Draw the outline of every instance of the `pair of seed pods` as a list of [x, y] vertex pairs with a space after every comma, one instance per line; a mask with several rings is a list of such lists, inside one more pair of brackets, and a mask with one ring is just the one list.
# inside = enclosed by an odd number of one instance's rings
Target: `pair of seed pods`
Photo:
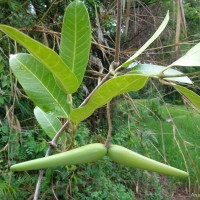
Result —
[[161, 163], [143, 156], [128, 149], [124, 147], [117, 145], [112, 145], [108, 148], [105, 147], [105, 145], [98, 143], [92, 143], [94, 144], [89, 144], [69, 151], [46, 157], [33, 160], [13, 165], [10, 169], [13, 171], [19, 171], [36, 170], [46, 168], [56, 167], [61, 166], [81, 164], [95, 162], [107, 155], [109, 157], [114, 161], [124, 166], [140, 168], [145, 170], [157, 172], [159, 173], [173, 176], [186, 177], [190, 174], [186, 172], [178, 169]]

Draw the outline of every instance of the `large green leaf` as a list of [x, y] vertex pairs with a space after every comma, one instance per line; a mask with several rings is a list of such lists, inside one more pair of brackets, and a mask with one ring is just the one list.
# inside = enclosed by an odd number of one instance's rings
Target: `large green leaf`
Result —
[[62, 31], [60, 47], [60, 55], [63, 60], [69, 67], [76, 76], [78, 80], [79, 84], [81, 83], [85, 72], [89, 56], [91, 43], [91, 35], [90, 22], [89, 18], [88, 13], [82, 1], [73, 1], [67, 8], [65, 12], [64, 18], [62, 26]]
[[33, 39], [25, 34], [21, 32], [16, 29], [6, 25], [0, 25], [0, 30], [1, 30], [14, 40], [15, 40], [23, 46], [34, 56], [41, 62], [51, 71], [58, 81], [61, 86], [66, 92], [71, 93], [75, 92], [77, 90], [78, 86], [78, 82], [76, 77], [74, 74], [63, 61], [58, 54], [51, 49]]
[[58, 117], [67, 118], [69, 110], [69, 106], [66, 100], [67, 99], [66, 95], [57, 85], [55, 80], [53, 76], [44, 66], [44, 65], [34, 58], [32, 55], [23, 53], [21, 54], [11, 55], [10, 62], [11, 69], [18, 80], [29, 97], [35, 104], [46, 112], [50, 114], [54, 115]]
[[109, 80], [100, 86], [89, 100], [87, 104], [85, 106], [75, 109], [71, 112], [69, 118], [73, 121], [77, 123], [85, 119], [91, 115], [96, 109], [104, 105], [108, 102], [114, 97], [125, 92], [134, 91], [138, 90], [144, 87], [145, 84], [148, 78], [148, 76], [141, 75], [137, 75], [131, 74], [133, 75], [125, 75], [113, 78]]
[[186, 96], [189, 101], [199, 110], [200, 110], [200, 96], [198, 95], [194, 92], [182, 86], [178, 85], [172, 85], [172, 86], [182, 93], [185, 97]]
[[200, 66], [200, 43], [199, 43], [192, 48], [182, 57], [170, 65], [171, 66]]
[[[46, 113], [38, 107], [37, 106], [34, 110], [34, 113], [37, 120], [39, 124], [44, 131], [49, 137], [49, 138], [53, 139], [53, 138], [60, 129], [62, 126], [61, 121], [60, 123], [59, 119], [52, 115], [50, 115]], [[60, 138], [62, 144], [65, 144], [66, 140], [66, 134], [63, 132]]]
[[[132, 72], [135, 73], [142, 74], [150, 76], [158, 76], [165, 68], [164, 66], [148, 64], [139, 64], [132, 68]], [[178, 77], [164, 78], [164, 79], [172, 81], [184, 83], [193, 84], [193, 82], [186, 76], [182, 76], [184, 77]], [[169, 68], [168, 70], [164, 71], [164, 75], [177, 75], [184, 74], [179, 71]]]
[[135, 59], [136, 58], [143, 53], [148, 46], [160, 35], [165, 28], [169, 20], [169, 11], [166, 16], [165, 17], [165, 18], [157, 30], [149, 40], [137, 51], [134, 55], [121, 65], [122, 67], [126, 67], [130, 65]]

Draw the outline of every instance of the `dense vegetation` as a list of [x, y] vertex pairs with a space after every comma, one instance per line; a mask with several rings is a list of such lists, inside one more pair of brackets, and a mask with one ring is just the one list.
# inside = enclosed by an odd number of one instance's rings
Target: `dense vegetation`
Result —
[[[200, 139], [199, 132], [199, 116], [197, 111], [188, 107], [189, 101], [170, 88], [161, 86], [155, 81], [151, 81], [145, 88], [138, 92], [132, 92], [116, 98], [111, 102], [112, 142], [132, 149], [144, 155], [184, 170], [188, 169], [190, 173], [190, 180], [183, 180], [159, 175], [155, 173], [151, 173], [137, 169], [133, 169], [117, 166], [107, 158], [92, 164], [77, 166], [70, 166], [66, 169], [60, 168], [47, 170], [43, 179], [41, 194], [41, 199], [153, 199], [170, 199], [178, 193], [185, 196], [199, 193], [199, 181], [200, 175], [198, 170], [200, 166], [198, 155], [199, 151], [198, 140]], [[0, 147], [0, 170], [1, 174], [0, 183], [0, 199], [32, 199], [38, 176], [37, 172], [23, 173], [10, 173], [9, 168], [12, 164], [36, 158], [43, 157], [48, 146], [49, 138], [41, 129], [37, 123], [33, 114], [33, 104], [27, 97], [10, 70], [8, 62], [9, 55], [19, 52], [26, 52], [26, 49], [14, 42], [2, 33], [0, 33], [0, 81], [0, 125], [0, 134], [1, 138]], [[198, 1], [184, 1], [185, 18], [187, 23], [187, 38], [182, 30], [179, 41], [179, 50], [175, 49], [176, 17], [177, 4], [171, 4], [171, 1], [158, 1], [133, 1], [129, 6], [128, 2], [124, 1], [121, 60], [125, 60], [143, 44], [155, 31], [165, 16], [166, 10], [170, 8], [170, 24], [157, 41], [138, 58], [137, 62], [167, 65], [174, 61], [176, 56], [183, 54], [195, 44], [200, 41], [200, 35], [198, 31], [199, 19]], [[70, 3], [67, 1], [6, 1], [0, 3], [0, 23], [10, 25], [19, 29], [34, 38], [57, 51], [60, 41], [61, 25], [65, 8]], [[90, 60], [82, 86], [73, 98], [75, 103], [74, 107], [78, 106], [99, 81], [99, 75], [107, 72], [110, 64], [113, 60], [113, 49], [115, 45], [116, 3], [111, 1], [85, 1], [91, 18], [93, 41]], [[80, 124], [76, 133], [74, 147], [81, 146], [85, 144], [96, 142], [104, 143], [109, 128], [107, 122], [106, 107], [99, 109], [89, 118]], [[192, 89], [198, 92], [198, 77], [194, 77], [195, 85]], [[195, 72], [196, 68], [182, 69], [187, 72]]]

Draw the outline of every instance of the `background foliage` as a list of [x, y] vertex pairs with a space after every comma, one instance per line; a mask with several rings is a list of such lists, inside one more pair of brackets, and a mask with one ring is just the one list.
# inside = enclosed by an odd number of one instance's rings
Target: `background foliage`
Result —
[[[55, 170], [48, 169], [45, 174], [41, 195], [41, 199], [90, 199], [167, 199], [176, 198], [178, 194], [188, 195], [193, 192], [198, 193], [200, 175], [198, 171], [199, 167], [199, 148], [198, 144], [199, 136], [199, 116], [196, 111], [187, 107], [188, 102], [176, 92], [170, 88], [161, 86], [155, 81], [149, 83], [145, 88], [138, 92], [132, 92], [128, 95], [123, 95], [113, 100], [111, 105], [112, 111], [113, 135], [112, 142], [133, 149], [142, 154], [182, 169], [187, 166], [191, 175], [190, 180], [182, 180], [166, 177], [136, 169], [129, 169], [114, 164], [106, 158], [96, 163], [80, 166], [71, 166], [66, 169], [59, 168]], [[33, 114], [33, 106], [13, 76], [8, 65], [8, 58], [11, 53], [26, 52], [24, 48], [12, 41], [0, 32], [0, 171], [1, 175], [0, 182], [0, 199], [32, 199], [37, 179], [37, 172], [11, 174], [8, 167], [13, 163], [43, 157], [49, 140], [35, 121]], [[170, 23], [159, 39], [138, 58], [137, 62], [167, 65], [173, 62], [178, 54], [175, 50], [176, 20], [177, 4], [170, 1], [144, 0], [146, 1], [130, 1], [130, 7], [128, 1], [124, 1], [122, 39], [120, 57], [123, 62], [147, 41], [156, 30], [169, 8], [170, 11]], [[64, 10], [70, 1], [34, 1], [19, 1], [0, 1], [0, 23], [10, 25], [24, 31], [25, 33], [57, 51], [60, 41], [60, 35]], [[85, 78], [82, 86], [73, 98], [77, 107], [100, 80], [99, 72], [106, 73], [110, 64], [113, 60], [113, 49], [115, 44], [116, 6], [116, 1], [84, 0], [91, 18], [92, 34], [92, 44], [90, 60]], [[97, 110], [88, 120], [81, 123], [77, 132], [75, 147], [94, 142], [104, 142], [108, 131], [105, 108]], [[199, 27], [200, 23], [199, 2], [194, 0], [185, 0], [184, 5], [185, 17], [187, 25], [187, 39], [181, 30], [178, 55], [182, 55], [195, 44], [200, 41]], [[199, 78], [195, 77], [195, 91], [199, 91]], [[191, 70], [196, 71], [195, 67], [183, 71]], [[183, 124], [183, 120], [188, 122]]]

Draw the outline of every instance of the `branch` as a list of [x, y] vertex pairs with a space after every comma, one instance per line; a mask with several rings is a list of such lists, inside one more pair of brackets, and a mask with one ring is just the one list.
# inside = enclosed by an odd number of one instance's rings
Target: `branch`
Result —
[[86, 72], [91, 73], [89, 74], [95, 75], [99, 77], [104, 77], [105, 75], [104, 74], [97, 71], [91, 70], [86, 70]]
[[129, 94], [130, 93], [126, 93], [122, 95], [126, 98], [124, 99], [127, 99], [128, 100], [134, 111], [141, 120], [142, 118], [133, 100]]
[[120, 42], [121, 30], [122, 14], [122, 0], [118, 0], [117, 3], [117, 24], [116, 37], [115, 52], [114, 61], [113, 66], [114, 64], [114, 69], [119, 66], [119, 60], [120, 46]]
[[51, 4], [47, 10], [43, 15], [37, 24], [39, 25], [47, 15], [54, 4], [55, 4], [56, 0], [54, 0]]
[[[57, 146], [56, 143], [58, 139], [64, 130], [65, 130], [69, 123], [69, 121], [66, 121], [59, 131], [58, 131], [54, 137], [50, 143], [49, 141], [49, 146], [46, 152], [45, 157], [49, 156], [50, 153], [52, 149], [56, 147]], [[41, 184], [44, 172], [44, 169], [41, 169], [39, 172], [38, 182], [37, 183], [34, 196], [34, 200], [38, 200], [40, 189]]]
[[87, 98], [83, 101], [79, 107], [80, 107], [84, 106], [95, 92], [109, 77], [111, 75], [110, 71], [101, 81], [94, 89]]
[[107, 104], [106, 110], [107, 112], [108, 128], [108, 132], [107, 137], [105, 144], [106, 147], [109, 148], [110, 144], [112, 129], [112, 124], [111, 117], [110, 102], [108, 103]]

